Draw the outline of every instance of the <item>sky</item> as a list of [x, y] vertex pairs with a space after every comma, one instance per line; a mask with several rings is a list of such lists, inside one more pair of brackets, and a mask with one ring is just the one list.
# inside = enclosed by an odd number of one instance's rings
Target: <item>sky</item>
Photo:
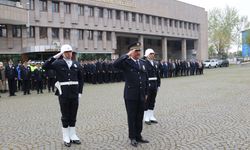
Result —
[[240, 15], [244, 16], [248, 16], [248, 17], [250, 21], [250, 0], [178, 0], [180, 1], [188, 3], [199, 6], [204, 8], [208, 11], [215, 7], [221, 8], [225, 8], [227, 5], [231, 7], [236, 7], [238, 10], [240, 14]]

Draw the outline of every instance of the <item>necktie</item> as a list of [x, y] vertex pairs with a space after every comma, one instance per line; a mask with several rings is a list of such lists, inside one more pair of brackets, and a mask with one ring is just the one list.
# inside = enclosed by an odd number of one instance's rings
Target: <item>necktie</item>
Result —
[[138, 59], [136, 62], [139, 69], [140, 69], [140, 64]]

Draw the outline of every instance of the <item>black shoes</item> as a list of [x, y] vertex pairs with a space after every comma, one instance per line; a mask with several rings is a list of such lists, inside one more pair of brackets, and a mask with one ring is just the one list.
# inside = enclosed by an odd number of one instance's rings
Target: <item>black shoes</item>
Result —
[[79, 145], [81, 144], [81, 141], [79, 140], [71, 140], [71, 143]]
[[141, 144], [148, 143], [150, 142], [142, 138], [141, 138], [136, 140], [138, 143], [143, 143]]
[[145, 124], [150, 125], [151, 125], [151, 121], [145, 121]]
[[131, 144], [133, 147], [137, 147], [138, 146], [138, 142], [134, 139], [132, 139], [131, 142]]
[[159, 121], [153, 120], [151, 120], [151, 123], [157, 124], [158, 122]]
[[71, 143], [64, 142], [64, 145], [67, 147], [71, 147]]

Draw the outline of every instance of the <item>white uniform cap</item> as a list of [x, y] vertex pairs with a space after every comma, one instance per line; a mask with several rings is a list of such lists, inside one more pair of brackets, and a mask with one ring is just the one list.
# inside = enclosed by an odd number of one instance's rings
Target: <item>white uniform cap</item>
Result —
[[72, 52], [73, 50], [71, 46], [67, 44], [63, 45], [62, 45], [61, 49], [61, 53], [67, 52], [70, 51]]
[[147, 57], [151, 54], [153, 53], [154, 55], [155, 53], [153, 49], [148, 49], [145, 51], [145, 55], [143, 56]]

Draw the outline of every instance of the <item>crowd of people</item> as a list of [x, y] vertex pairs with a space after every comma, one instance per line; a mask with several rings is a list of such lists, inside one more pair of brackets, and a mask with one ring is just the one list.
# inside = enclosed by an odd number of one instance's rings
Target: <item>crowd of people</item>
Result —
[[[32, 61], [19, 62], [16, 66], [11, 59], [6, 66], [0, 61], [0, 89], [1, 93], [9, 91], [9, 96], [15, 96], [15, 92], [22, 91], [24, 95], [30, 94], [30, 91], [35, 91], [39, 94], [43, 93], [43, 89], [48, 89], [48, 92], [54, 92], [55, 90], [56, 75], [54, 70], [49, 70], [45, 71], [42, 67], [43, 62], [36, 63]], [[108, 83], [119, 82], [124, 81], [123, 72], [113, 66], [113, 60], [103, 60], [99, 60], [85, 61], [84, 60], [80, 61], [82, 68], [82, 73], [85, 83], [96, 84]], [[168, 61], [159, 61], [158, 64], [159, 69], [161, 78], [170, 78], [182, 76], [202, 75], [204, 67], [202, 61], [198, 61], [190, 60], [192, 61], [173, 60], [169, 59]]]

